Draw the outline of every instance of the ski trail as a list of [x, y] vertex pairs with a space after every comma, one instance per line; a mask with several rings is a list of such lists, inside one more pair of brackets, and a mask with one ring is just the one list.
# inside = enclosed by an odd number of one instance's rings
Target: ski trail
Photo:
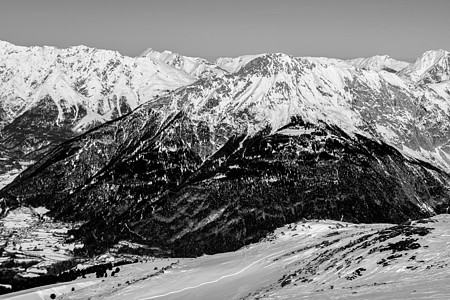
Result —
[[216, 283], [226, 278], [238, 275], [244, 272], [253, 266], [261, 261], [277, 255], [280, 253], [284, 252], [287, 250], [282, 250], [277, 252], [270, 255], [264, 257], [254, 262], [240, 270], [234, 273], [222, 276], [217, 279], [210, 281], [205, 282], [197, 285], [188, 287], [175, 291], [170, 292], [163, 294], [147, 297], [137, 299], [139, 300], [146, 300], [164, 297], [170, 295], [197, 288], [206, 285]]

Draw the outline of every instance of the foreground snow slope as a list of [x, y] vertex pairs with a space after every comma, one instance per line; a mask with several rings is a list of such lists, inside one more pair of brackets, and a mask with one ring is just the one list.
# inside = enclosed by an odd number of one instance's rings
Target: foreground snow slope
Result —
[[[131, 300], [168, 299], [349, 299], [448, 299], [450, 295], [449, 275], [447, 271], [450, 261], [448, 254], [450, 239], [448, 232], [450, 215], [441, 215], [430, 219], [415, 221], [410, 225], [397, 226], [386, 224], [371, 225], [346, 223], [333, 221], [306, 221], [288, 225], [278, 229], [264, 240], [235, 252], [205, 256], [193, 259], [161, 261], [124, 266], [122, 271], [113, 277], [109, 276], [105, 281], [91, 279], [88, 287], [81, 286], [77, 281], [60, 286], [44, 288], [39, 294], [33, 291], [12, 299], [48, 299], [50, 293], [63, 294], [59, 299], [127, 299]], [[75, 291], [69, 291], [72, 286], [76, 287]]]

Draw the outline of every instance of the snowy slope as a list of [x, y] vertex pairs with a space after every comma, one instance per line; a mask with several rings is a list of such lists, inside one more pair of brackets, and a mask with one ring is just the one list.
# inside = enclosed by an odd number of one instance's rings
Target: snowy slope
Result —
[[435, 50], [427, 51], [414, 62], [400, 72], [399, 71], [399, 75], [412, 81], [416, 83], [433, 83], [445, 81], [450, 79], [450, 54], [448, 51], [440, 49], [441, 50]]
[[448, 108], [448, 99], [441, 93], [434, 92], [427, 87], [416, 86], [393, 73], [360, 69], [338, 61], [319, 58], [296, 58], [282, 54], [266, 54], [253, 57], [246, 57], [220, 61], [223, 68], [234, 72], [197, 82], [178, 93], [171, 95], [169, 107], [173, 109], [185, 109], [194, 119], [208, 124], [209, 130], [215, 132], [223, 123], [251, 134], [267, 126], [273, 131], [286, 124], [291, 117], [298, 115], [309, 122], [316, 123], [321, 121], [337, 125], [350, 134], [357, 133], [377, 137], [395, 146], [406, 154], [429, 161], [445, 169], [450, 171], [449, 149], [450, 112]]
[[190, 259], [174, 259], [159, 261], [123, 266], [119, 273], [104, 279], [80, 279], [74, 282], [46, 287], [39, 292], [25, 291], [8, 299], [21, 300], [45, 299], [53, 292], [62, 299], [122, 299], [139, 300], [164, 299], [350, 299], [448, 299], [450, 295], [447, 269], [450, 263], [447, 253], [449, 240], [446, 230], [450, 221], [447, 216], [443, 215], [431, 219], [414, 222], [410, 225], [398, 226], [387, 224], [370, 225], [366, 224], [353, 224], [328, 220], [293, 223], [278, 229], [260, 242], [243, 248], [238, 251]]
[[[146, 99], [153, 99], [147, 107], [160, 111], [166, 117], [183, 111], [196, 128], [206, 130], [211, 138], [202, 139], [200, 155], [203, 160], [221, 147], [234, 134], [252, 135], [267, 128], [272, 133], [288, 123], [292, 117], [300, 116], [303, 120], [315, 124], [322, 122], [337, 126], [350, 135], [358, 134], [381, 140], [394, 146], [409, 158], [424, 160], [447, 171], [450, 171], [450, 113], [446, 85], [433, 89], [431, 85], [415, 85], [409, 80], [392, 73], [361, 69], [339, 60], [323, 58], [297, 58], [282, 54], [264, 54], [218, 59], [216, 68], [197, 58], [190, 58], [167, 52], [160, 53], [150, 50], [145, 52], [143, 57], [134, 59], [122, 57], [116, 52], [77, 47], [64, 50], [49, 48], [22, 48], [3, 43], [11, 57], [25, 53], [39, 52], [41, 57], [57, 57], [57, 61], [49, 63], [54, 69], [32, 95], [49, 95], [54, 104], [51, 111], [55, 116], [55, 126], [66, 124], [70, 129], [82, 130], [111, 118], [118, 117]], [[6, 128], [8, 140], [12, 143], [31, 133], [15, 134], [13, 129], [29, 123], [30, 117]], [[87, 74], [87, 79], [74, 90], [68, 82], [78, 74]], [[188, 72], [199, 73], [210, 68], [212, 76], [196, 80]], [[84, 110], [71, 104], [77, 103], [80, 94], [88, 107]], [[96, 67], [91, 71], [86, 64], [99, 64], [104, 67], [102, 73]], [[87, 96], [94, 97], [100, 88], [100, 100], [91, 102]], [[66, 58], [58, 58], [58, 51], [67, 51]], [[16, 77], [8, 77], [6, 87], [10, 86]], [[15, 60], [19, 70], [18, 60], [9, 59], [4, 62], [12, 65]], [[35, 146], [26, 144], [23, 148], [30, 152]], [[49, 110], [40, 104], [38, 114]], [[23, 64], [23, 68], [31, 68], [32, 64]], [[165, 91], [184, 85], [170, 93]], [[32, 59], [35, 55], [29, 54], [25, 59]], [[79, 52], [89, 54], [89, 60]], [[34, 96], [32, 103], [41, 96]], [[72, 72], [71, 64], [78, 72]]]
[[[235, 250], [259, 239], [278, 226], [305, 218], [326, 218], [356, 222], [398, 222], [444, 212], [449, 208], [450, 132], [449, 102], [444, 87], [437, 88], [428, 84], [418, 84], [390, 72], [363, 69], [338, 60], [319, 58], [299, 58], [277, 53], [218, 60], [219, 72], [168, 92], [159, 94], [127, 114], [68, 141], [47, 152], [43, 159], [23, 172], [20, 177], [0, 191], [0, 197], [3, 211], [25, 203], [34, 206], [45, 206], [53, 216], [63, 219], [86, 222], [74, 234], [84, 241], [86, 253], [97, 253], [113, 242], [126, 239], [186, 256]], [[289, 287], [280, 292], [273, 283], [263, 288], [280, 293], [295, 287], [290, 283], [302, 281], [293, 265], [288, 267], [289, 272], [279, 277], [279, 283]], [[220, 278], [244, 270], [252, 270], [265, 258], [254, 254], [259, 258], [248, 265], [230, 264], [230, 273], [218, 274]], [[174, 72], [188, 76], [190, 71], [198, 69], [181, 57]], [[157, 59], [165, 67], [178, 60], [170, 52]], [[358, 276], [363, 272], [352, 266], [349, 277]], [[351, 248], [355, 245], [346, 238], [339, 245]], [[264, 292], [251, 283], [253, 292], [265, 297]], [[264, 249], [276, 256], [281, 249]], [[76, 112], [63, 111], [63, 116], [75, 116]], [[203, 285], [192, 276], [192, 286]], [[162, 294], [173, 295], [171, 290], [160, 290]], [[314, 283], [309, 288], [313, 291], [320, 290]], [[59, 121], [57, 106], [52, 111]], [[362, 267], [378, 270], [373, 264]], [[346, 286], [340, 278], [335, 278], [337, 283]], [[360, 249], [353, 249], [361, 255], [366, 253]], [[296, 260], [288, 255], [283, 260]], [[344, 251], [339, 247], [333, 254]], [[387, 259], [384, 254], [375, 258]], [[48, 107], [39, 103], [41, 110]], [[316, 262], [303, 266], [307, 269]], [[54, 79], [58, 86], [64, 83]]]
[[[4, 126], [36, 104], [39, 100], [48, 95], [59, 109], [58, 121], [62, 120], [64, 107], [77, 111], [79, 106], [87, 110], [90, 119], [100, 116], [110, 119], [127, 112], [164, 91], [174, 89], [193, 82], [195, 78], [168, 65], [160, 60], [150, 57], [141, 57], [135, 58], [125, 57], [114, 51], [101, 50], [80, 46], [64, 49], [59, 49], [51, 47], [34, 47], [30, 48], [15, 46], [6, 42], [0, 42], [0, 74], [1, 78], [0, 93], [0, 109], [6, 117], [2, 119], [2, 126]], [[85, 116], [75, 118], [74, 125]], [[105, 120], [100, 118], [100, 123]]]
[[234, 58], [218, 58], [215, 62], [216, 65], [230, 73], [233, 73], [239, 71], [239, 69], [246, 65], [249, 62], [260, 56], [264, 55], [265, 54], [262, 54], [258, 55], [247, 55], [241, 56]]
[[354, 66], [347, 61], [339, 59], [324, 57], [304, 57], [304, 59], [308, 59], [307, 60], [316, 64], [320, 64], [326, 66], [334, 66], [342, 68], [353, 68]]
[[409, 63], [401, 61], [396, 60], [386, 55], [377, 55], [372, 57], [366, 58], [359, 58], [355, 59], [347, 60], [348, 63], [358, 68], [367, 69], [365, 70], [381, 71], [383, 70], [391, 72], [397, 72], [403, 69], [409, 65]]
[[443, 107], [448, 107], [449, 104], [450, 106], [450, 80], [446, 81], [444, 81], [436, 83], [431, 83], [426, 86], [429, 88], [439, 95], [440, 98], [446, 100], [441, 102]]
[[151, 57], [126, 57], [115, 51], [102, 50], [80, 46], [63, 49], [51, 47], [21, 47], [0, 41], [0, 158], [6, 162], [0, 168], [0, 175], [9, 172], [16, 173], [21, 163], [39, 158], [45, 151], [62, 142], [103, 123], [128, 113], [141, 104], [180, 87], [190, 84], [195, 81], [196, 77], [176, 68], [157, 58]]
[[[4, 42], [0, 42], [0, 74], [2, 78], [0, 89], [0, 129], [26, 112], [38, 107], [33, 115], [39, 114], [56, 115], [50, 122], [55, 126], [67, 128], [60, 140], [127, 113], [142, 103], [160, 96], [167, 91], [191, 84], [201, 78], [193, 87], [186, 90], [182, 100], [172, 99], [169, 107], [177, 108], [188, 99], [191, 103], [187, 106], [194, 115], [203, 110], [211, 113], [199, 118], [210, 124], [210, 130], [220, 122], [228, 123], [233, 127], [246, 128], [250, 134], [269, 124], [273, 130], [281, 126], [294, 115], [298, 114], [312, 122], [320, 120], [333, 123], [350, 132], [362, 132], [380, 137], [409, 155], [427, 160], [448, 170], [450, 162], [448, 140], [446, 136], [450, 125], [448, 119], [448, 85], [441, 82], [448, 77], [448, 52], [442, 50], [428, 52], [400, 73], [401, 77], [385, 72], [377, 72], [383, 69], [399, 70], [407, 64], [385, 56], [377, 56], [346, 61], [327, 58], [295, 58], [281, 54], [248, 55], [235, 58], [219, 58], [213, 65], [200, 58], [185, 57], [169, 51], [159, 52], [149, 49], [137, 58], [123, 57], [118, 52], [93, 49], [82, 46], [63, 49], [48, 47], [20, 47]], [[29, 118], [9, 127], [1, 135], [8, 140], [8, 147], [28, 133], [11, 132], [21, 124], [20, 128], [30, 123]], [[415, 86], [408, 81], [424, 77], [433, 70], [439, 70], [440, 78], [433, 86]], [[19, 153], [29, 153], [49, 144], [48, 140], [30, 145], [21, 144]], [[250, 112], [248, 120], [236, 122], [232, 111]], [[43, 109], [40, 101], [46, 97], [52, 102]]]
[[202, 58], [192, 57], [183, 56], [177, 53], [174, 53], [168, 50], [161, 52], [154, 51], [154, 50], [150, 48], [141, 54], [141, 57], [145, 57], [154, 58], [159, 60], [177, 69], [184, 71], [189, 74], [197, 78], [203, 78], [225, 73], [226, 72], [216, 65], [210, 63], [206, 60]]
[[[94, 232], [96, 237], [89, 240], [91, 250], [115, 239], [133, 237], [136, 241], [171, 250], [182, 255], [196, 255], [200, 252], [214, 253], [233, 249], [262, 235], [267, 228], [306, 216], [328, 217], [363, 222], [398, 222], [445, 211], [449, 197], [448, 174], [421, 160], [426, 156], [412, 149], [431, 149], [432, 135], [442, 134], [442, 143], [448, 141], [444, 126], [436, 123], [445, 114], [437, 105], [433, 106], [405, 89], [408, 85], [394, 74], [352, 68], [345, 70], [331, 66], [325, 66], [279, 54], [259, 56], [234, 73], [202, 80], [144, 104], [125, 117], [110, 122], [57, 147], [0, 192], [6, 207], [23, 203], [46, 206], [55, 216], [76, 221], [86, 219], [80, 239]], [[382, 141], [397, 145], [403, 154]]]

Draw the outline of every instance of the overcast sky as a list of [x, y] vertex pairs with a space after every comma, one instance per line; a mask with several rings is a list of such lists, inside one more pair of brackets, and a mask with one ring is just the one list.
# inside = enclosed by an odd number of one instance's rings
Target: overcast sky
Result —
[[136, 56], [149, 47], [159, 51], [168, 50], [191, 56], [198, 56], [212, 59], [222, 56], [234, 56], [267, 52], [281, 52], [297, 56], [324, 56], [342, 58], [365, 57], [378, 54], [387, 54], [395, 58], [412, 61], [426, 50], [441, 49], [450, 50], [450, 0], [256, 0], [122, 0], [0, 0], [0, 39], [19, 45], [46, 45], [65, 47], [81, 44], [99, 48], [117, 50], [123, 55]]

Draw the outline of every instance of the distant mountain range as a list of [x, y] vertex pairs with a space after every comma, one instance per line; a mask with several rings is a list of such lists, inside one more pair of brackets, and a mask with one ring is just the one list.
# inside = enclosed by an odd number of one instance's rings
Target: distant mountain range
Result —
[[3, 42], [0, 46], [0, 149], [1, 159], [12, 166], [14, 161], [29, 159], [37, 161], [0, 192], [2, 211], [23, 204], [47, 207], [52, 215], [60, 219], [86, 222], [76, 234], [85, 239], [86, 250], [91, 253], [102, 250], [106, 242], [128, 239], [170, 250], [179, 255], [194, 255], [232, 250], [260, 238], [276, 227], [305, 218], [328, 218], [356, 222], [399, 222], [447, 211], [450, 204], [449, 176], [450, 166], [450, 53], [443, 50], [427, 52], [411, 64], [382, 56], [347, 61], [327, 58], [298, 58], [282, 54], [265, 54], [219, 59], [213, 63], [168, 52], [145, 51], [139, 58], [124, 57], [116, 52], [79, 47], [66, 49], [17, 47]]

